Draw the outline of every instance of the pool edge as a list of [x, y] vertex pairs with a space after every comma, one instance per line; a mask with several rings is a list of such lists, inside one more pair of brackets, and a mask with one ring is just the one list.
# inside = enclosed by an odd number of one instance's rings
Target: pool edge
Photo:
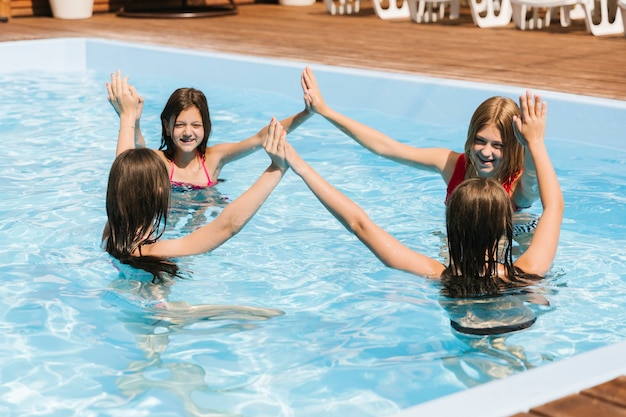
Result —
[[626, 355], [626, 341], [572, 356], [569, 358], [484, 384], [426, 402], [416, 406], [410, 407], [388, 417], [416, 417], [420, 416], [453, 417], [508, 417], [518, 413], [526, 412], [532, 408], [597, 385], [626, 374], [626, 365], [623, 360]]

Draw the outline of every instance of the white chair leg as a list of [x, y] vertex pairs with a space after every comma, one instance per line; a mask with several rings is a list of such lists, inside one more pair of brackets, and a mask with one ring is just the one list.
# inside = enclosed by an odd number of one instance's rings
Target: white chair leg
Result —
[[431, 23], [436, 21], [436, 16], [434, 16], [433, 11], [433, 3], [430, 1], [426, 1], [425, 3], [424, 18], [424, 22], [427, 23]]
[[571, 24], [571, 14], [572, 6], [563, 6], [559, 7], [559, 19], [561, 27], [569, 27]]
[[334, 1], [332, 0], [324, 0], [324, 3], [326, 7], [328, 13], [332, 15], [336, 15], [337, 13], [337, 8]]
[[328, 12], [332, 15], [336, 15], [353, 14], [358, 13], [360, 9], [360, 0], [324, 0], [324, 3]]
[[475, 24], [482, 28], [505, 26], [510, 23], [512, 16], [512, 6], [510, 0], [502, 0], [499, 2], [492, 0], [484, 0], [480, 1], [474, 0], [469, 0], [470, 11]]
[[460, 15], [460, 0], [451, 0], [450, 9], [450, 19], [453, 20], [458, 19]]
[[541, 20], [542, 27], [546, 28], [550, 26], [552, 18], [554, 14], [555, 10], [558, 10], [558, 8], [553, 7], [550, 7], [546, 8], [544, 17], [542, 21]]
[[446, 3], [445, 1], [441, 1], [438, 5], [438, 12], [437, 16], [440, 21], [444, 19], [445, 15]]
[[381, 19], [396, 19], [409, 18], [410, 14], [408, 2], [407, 0], [403, 0], [402, 6], [398, 7], [395, 0], [388, 0], [389, 7], [383, 9], [381, 0], [372, 0], [376, 14]]
[[515, 25], [517, 29], [522, 30], [527, 30], [526, 20], [527, 6], [517, 3], [512, 3], [512, 18]]
[[[616, 34], [624, 33], [624, 29], [622, 15], [616, 6], [615, 10], [615, 14], [613, 22], [610, 21], [608, 2], [609, 0], [599, 0], [599, 10], [596, 10], [593, 0], [583, 2], [583, 7], [585, 10], [585, 20], [587, 29], [592, 35], [597, 36]], [[594, 17], [599, 18], [597, 23], [594, 22]]]
[[[447, 3], [451, 3], [450, 19], [457, 19], [459, 14], [458, 8], [459, 4], [459, 0], [408, 0], [409, 8], [411, 19], [412, 20], [417, 23], [425, 23], [436, 22], [445, 18], [445, 15]], [[456, 11], [454, 8], [456, 2]]]
[[626, 37], [626, 1], [622, 0], [618, 0], [618, 7], [619, 7], [622, 20], [624, 28], [624, 34]]
[[425, 0], [409, 0], [408, 2], [409, 8], [409, 12], [411, 20], [417, 23], [422, 23], [424, 16]]

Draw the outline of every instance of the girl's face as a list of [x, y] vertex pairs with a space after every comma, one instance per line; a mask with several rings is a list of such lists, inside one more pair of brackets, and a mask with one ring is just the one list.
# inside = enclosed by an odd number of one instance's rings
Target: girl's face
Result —
[[472, 147], [471, 157], [480, 177], [486, 178], [490, 178], [494, 177], [498, 169], [502, 165], [504, 154], [503, 149], [504, 147], [500, 132], [493, 124], [488, 124], [481, 130], [477, 134]]
[[177, 151], [190, 152], [194, 151], [201, 143], [204, 137], [204, 128], [200, 112], [197, 107], [194, 106], [182, 111], [175, 120], [170, 123], [170, 134]]

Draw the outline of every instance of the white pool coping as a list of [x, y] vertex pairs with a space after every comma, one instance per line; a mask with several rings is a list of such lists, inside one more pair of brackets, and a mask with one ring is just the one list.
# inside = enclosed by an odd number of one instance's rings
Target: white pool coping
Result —
[[626, 341], [580, 354], [564, 360], [520, 373], [501, 380], [494, 381], [409, 408], [388, 417], [423, 417], [427, 416], [440, 417], [507, 417], [522, 412], [526, 412], [531, 408], [603, 383], [622, 375], [626, 375]]
[[[301, 98], [299, 75], [306, 63], [219, 53], [204, 52], [88, 38], [72, 38], [9, 42], [0, 42], [0, 54], [3, 58], [0, 74], [29, 70], [62, 71], [99, 70], [111, 72], [119, 68], [126, 74], [139, 75], [177, 76], [188, 84], [219, 80], [220, 85], [271, 91]], [[392, 115], [435, 124], [466, 124], [475, 107], [487, 97], [494, 95], [517, 96], [525, 91], [523, 87], [486, 84], [308, 64], [315, 69], [318, 80], [324, 84], [341, 85], [340, 89], [324, 90], [326, 101], [343, 108], [368, 108]], [[391, 417], [414, 417], [421, 416], [506, 417], [626, 374], [626, 341], [576, 356], [427, 402], [404, 410]], [[626, 150], [626, 102], [543, 91], [537, 91], [549, 103], [548, 137]]]

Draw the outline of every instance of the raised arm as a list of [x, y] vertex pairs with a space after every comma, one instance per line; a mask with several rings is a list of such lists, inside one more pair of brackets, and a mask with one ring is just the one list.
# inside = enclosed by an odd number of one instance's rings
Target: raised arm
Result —
[[[336, 127], [359, 144], [377, 155], [412, 167], [440, 172], [447, 182], [453, 170], [457, 158], [451, 158], [455, 153], [448, 149], [442, 148], [417, 148], [397, 141], [381, 132], [363, 124], [336, 111], [327, 105], [322, 95], [312, 69], [306, 66], [302, 74], [301, 81], [305, 102], [312, 112], [319, 114]], [[446, 170], [450, 171], [448, 175], [444, 174]]]
[[529, 208], [539, 197], [539, 193], [537, 181], [537, 174], [532, 154], [528, 147], [528, 142], [521, 131], [514, 126], [515, 135], [518, 141], [523, 145], [525, 150], [524, 155], [524, 169], [513, 194], [512, 199], [516, 206], [520, 208]]
[[373, 222], [365, 212], [355, 203], [331, 185], [303, 160], [291, 145], [287, 143], [285, 154], [289, 165], [296, 174], [301, 177], [309, 188], [330, 213], [349, 231], [357, 236], [384, 265], [428, 278], [439, 278], [445, 268], [444, 265], [433, 259], [412, 250], [400, 242]]
[[545, 132], [547, 104], [541, 101], [539, 95], [532, 96], [531, 92], [527, 91], [520, 99], [521, 117], [514, 120], [516, 131], [526, 139], [526, 146], [532, 158], [536, 171], [540, 198], [543, 208], [543, 212], [538, 222], [529, 248], [515, 261], [515, 265], [527, 273], [543, 276], [548, 272], [556, 254], [564, 209], [564, 202], [559, 182], [545, 146]]
[[213, 250], [221, 245], [240, 231], [259, 209], [282, 178], [288, 167], [284, 157], [285, 131], [279, 123], [272, 117], [264, 143], [264, 147], [272, 161], [270, 165], [253, 185], [225, 208], [216, 219], [181, 239], [158, 241], [150, 245], [143, 245], [143, 254], [167, 258], [198, 254]]
[[[266, 125], [254, 135], [249, 138], [239, 142], [231, 143], [222, 143], [214, 146], [208, 151], [215, 154], [213, 156], [219, 158], [219, 164], [220, 169], [226, 164], [242, 158], [260, 149], [263, 145], [269, 129], [270, 125]], [[287, 133], [291, 132], [311, 117], [312, 113], [306, 107], [304, 110], [284, 119], [279, 122]]]
[[116, 73], [112, 73], [110, 83], [106, 83], [109, 102], [119, 116], [119, 129], [116, 153], [117, 156], [127, 149], [131, 149], [145, 147], [145, 141], [140, 129], [140, 120], [143, 108], [143, 99], [132, 85], [128, 84], [128, 76], [122, 77], [119, 69]]

